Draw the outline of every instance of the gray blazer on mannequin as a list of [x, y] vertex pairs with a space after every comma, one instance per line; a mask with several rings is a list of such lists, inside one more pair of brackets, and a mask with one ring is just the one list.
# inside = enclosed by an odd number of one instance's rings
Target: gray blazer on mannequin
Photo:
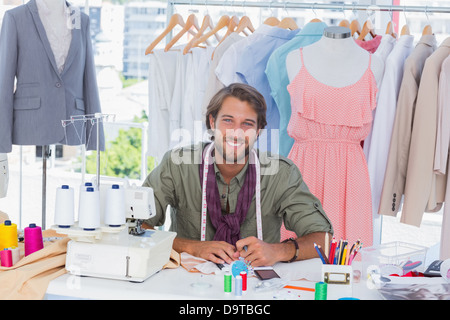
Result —
[[[4, 17], [0, 37], [0, 152], [6, 153], [12, 151], [12, 144], [21, 145], [42, 145], [59, 144], [76, 145], [85, 144], [88, 150], [96, 149], [96, 127], [89, 122], [77, 121], [63, 127], [61, 122], [75, 115], [95, 114], [101, 111], [96, 78], [88, 16], [78, 10], [71, 11], [75, 24], [72, 30], [72, 40], [63, 71], [59, 73], [52, 50], [38, 12], [36, 0], [30, 0], [28, 3], [7, 11]], [[104, 140], [103, 127], [100, 122], [100, 149], [104, 150]], [[14, 82], [16, 77], [16, 89]]]

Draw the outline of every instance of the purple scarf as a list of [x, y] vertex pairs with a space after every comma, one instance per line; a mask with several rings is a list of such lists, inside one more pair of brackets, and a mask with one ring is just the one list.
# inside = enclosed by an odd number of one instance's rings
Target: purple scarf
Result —
[[[255, 164], [249, 163], [247, 171], [245, 176], [244, 183], [238, 195], [238, 199], [235, 212], [228, 214], [222, 214], [219, 191], [216, 181], [214, 166], [214, 161], [209, 166], [206, 188], [206, 196], [207, 208], [212, 224], [216, 228], [216, 232], [214, 238], [215, 241], [225, 241], [233, 245], [240, 239], [240, 227], [246, 216], [256, 189], [256, 171]], [[203, 155], [201, 164], [199, 169], [200, 173], [200, 180], [201, 186], [203, 181], [203, 171], [205, 154]]]

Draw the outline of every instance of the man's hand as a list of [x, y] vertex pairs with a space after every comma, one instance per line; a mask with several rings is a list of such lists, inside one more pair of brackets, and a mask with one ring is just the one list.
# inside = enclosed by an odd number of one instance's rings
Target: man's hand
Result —
[[236, 252], [236, 248], [234, 246], [223, 241], [203, 241], [191, 240], [180, 238], [175, 238], [173, 246], [174, 250], [180, 253], [182, 252], [186, 252], [194, 256], [198, 257], [217, 263], [221, 264], [226, 263], [231, 264], [235, 260], [234, 256]]
[[[242, 257], [253, 266], [271, 266], [280, 261], [289, 261], [294, 257], [296, 250], [295, 246], [291, 241], [278, 243], [266, 243], [253, 236], [236, 241], [236, 248], [237, 250], [233, 258], [236, 259]], [[317, 258], [318, 256], [313, 244], [316, 243], [324, 247], [326, 233], [322, 232], [315, 232], [296, 239], [299, 247], [299, 255], [297, 256], [297, 260], [301, 260], [313, 258]]]
[[260, 240], [253, 236], [243, 239], [236, 242], [237, 251], [234, 255], [235, 259], [242, 257], [254, 267], [261, 266], [271, 266], [282, 259], [285, 254], [285, 250], [290, 250], [282, 243], [271, 244]]

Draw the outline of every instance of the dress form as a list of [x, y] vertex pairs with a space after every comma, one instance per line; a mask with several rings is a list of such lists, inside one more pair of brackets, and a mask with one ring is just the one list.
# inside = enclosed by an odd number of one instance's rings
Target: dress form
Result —
[[[366, 71], [369, 64], [370, 53], [358, 46], [352, 37], [346, 34], [351, 34], [350, 29], [343, 27], [329, 27], [324, 30], [324, 34], [320, 40], [310, 45], [303, 48], [303, 56], [308, 72], [318, 81], [326, 85], [336, 87], [344, 87], [353, 84], [359, 80]], [[300, 50], [294, 50], [287, 55], [286, 59], [286, 63], [289, 80], [292, 81], [302, 67], [302, 63], [300, 55]], [[371, 69], [378, 84], [381, 80], [383, 69], [383, 61], [376, 56], [372, 56], [371, 63]]]

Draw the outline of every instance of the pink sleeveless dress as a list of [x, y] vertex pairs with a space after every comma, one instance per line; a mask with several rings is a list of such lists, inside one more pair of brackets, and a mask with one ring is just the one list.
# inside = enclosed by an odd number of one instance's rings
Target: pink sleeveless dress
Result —
[[366, 247], [372, 245], [373, 239], [371, 191], [367, 163], [360, 143], [366, 138], [370, 131], [372, 123], [372, 111], [376, 106], [377, 84], [371, 69], [371, 55], [369, 61], [369, 66], [361, 78], [353, 84], [345, 87], [335, 87], [326, 85], [318, 81], [308, 72], [303, 60], [303, 52], [300, 48], [302, 63], [302, 68], [288, 87], [291, 98], [291, 106], [292, 112], [288, 128], [288, 134], [296, 140], [288, 157], [298, 166], [305, 182], [313, 194], [320, 200], [327, 215], [332, 223], [336, 239], [343, 239], [353, 243], [359, 238]]

